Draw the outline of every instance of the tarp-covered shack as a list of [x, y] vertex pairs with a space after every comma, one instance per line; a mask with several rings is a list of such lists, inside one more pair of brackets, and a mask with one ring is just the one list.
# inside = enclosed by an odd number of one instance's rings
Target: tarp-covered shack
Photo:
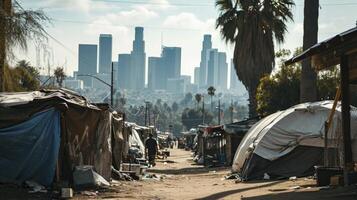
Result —
[[[60, 89], [62, 90], [46, 90], [30, 92], [6, 93], [0, 93], [0, 182], [13, 182], [20, 183], [27, 180], [32, 180], [44, 185], [50, 185], [55, 177], [57, 181], [64, 180], [71, 181], [73, 168], [82, 165], [92, 165], [98, 173], [106, 179], [109, 180], [111, 176], [112, 156], [112, 135], [117, 144], [115, 151], [121, 151], [119, 146], [123, 141], [123, 137], [121, 132], [122, 124], [122, 119], [120, 115], [110, 111], [108, 106], [104, 104], [100, 105], [95, 105], [90, 103], [83, 97], [73, 92]], [[120, 156], [113, 159], [120, 159]]]
[[233, 161], [233, 158], [238, 147], [245, 135], [252, 126], [257, 122], [258, 122], [259, 118], [253, 118], [245, 120], [229, 124], [225, 124], [223, 127], [224, 132], [224, 136], [226, 140], [226, 155], [227, 165], [231, 165]]

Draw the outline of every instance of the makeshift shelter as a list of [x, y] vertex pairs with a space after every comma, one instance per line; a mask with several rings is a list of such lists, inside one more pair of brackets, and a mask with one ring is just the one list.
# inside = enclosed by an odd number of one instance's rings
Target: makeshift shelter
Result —
[[[352, 154], [351, 132], [351, 128], [350, 109], [350, 85], [357, 83], [357, 26], [333, 37], [314, 45], [302, 53], [286, 61], [285, 64], [288, 65], [307, 59], [311, 59], [312, 67], [316, 70], [324, 70], [336, 65], [340, 65], [341, 82], [340, 87], [342, 103], [342, 134], [344, 150], [343, 156], [344, 164], [343, 162], [345, 184], [348, 185], [349, 181], [347, 177], [348, 173], [353, 171], [354, 166]], [[334, 100], [339, 100], [339, 96]], [[327, 152], [325, 154], [326, 157]]]
[[183, 132], [181, 133], [184, 140], [185, 149], [189, 149], [192, 150], [194, 146], [194, 140], [197, 134], [197, 130], [193, 128], [191, 129], [189, 130], [191, 131]]
[[[262, 179], [266, 173], [272, 178], [281, 178], [293, 176], [313, 175], [315, 165], [321, 165], [323, 161], [323, 154], [325, 121], [328, 117], [333, 105], [333, 101], [325, 101], [321, 102], [300, 104], [292, 107], [286, 110], [277, 112], [266, 117], [254, 125], [248, 132], [237, 149], [231, 171], [240, 173], [241, 177], [246, 180], [255, 179]], [[341, 126], [342, 121], [341, 106], [338, 104], [334, 117], [333, 123], [328, 133], [328, 139], [331, 145], [330, 148], [339, 154], [341, 154], [342, 133]], [[357, 160], [357, 109], [352, 107], [351, 117], [353, 130], [351, 135], [354, 146], [354, 160]], [[342, 162], [337, 160], [336, 162]]]
[[124, 131], [128, 142], [124, 150], [125, 160], [129, 162], [133, 162], [137, 158], [143, 158], [145, 155], [145, 148], [144, 143], [141, 138], [139, 132], [139, 131], [143, 129], [143, 127], [139, 126], [135, 123], [125, 122], [125, 129]]
[[233, 161], [233, 158], [238, 147], [245, 135], [248, 131], [259, 119], [260, 118], [253, 118], [245, 120], [229, 124], [225, 124], [223, 127], [224, 133], [224, 137], [226, 141], [226, 157], [227, 165], [231, 165]]
[[224, 137], [224, 132], [222, 128], [222, 126], [200, 126], [198, 131], [197, 134], [196, 160], [197, 160], [199, 164], [203, 164], [207, 166], [210, 165], [216, 166], [221, 165], [225, 165], [226, 163], [226, 151], [225, 144], [226, 146], [226, 141]]
[[[53, 181], [55, 176], [57, 181], [63, 180], [72, 181], [72, 172], [75, 166], [86, 165], [92, 165], [98, 173], [109, 181], [111, 174], [112, 157], [111, 144], [112, 132], [120, 138], [118, 134], [120, 126], [121, 117], [114, 112], [110, 111], [108, 105], [104, 104], [95, 105], [90, 103], [83, 97], [71, 91], [62, 89], [60, 90], [46, 90], [30, 92], [16, 93], [0, 93], [0, 182], [22, 182], [26, 180], [32, 180], [37, 181], [41, 184], [48, 185]], [[113, 126], [113, 121], [117, 123]], [[113, 131], [113, 127], [117, 129]]]

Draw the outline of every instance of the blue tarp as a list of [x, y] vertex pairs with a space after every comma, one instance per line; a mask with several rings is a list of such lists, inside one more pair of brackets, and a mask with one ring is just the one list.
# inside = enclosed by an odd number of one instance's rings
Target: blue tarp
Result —
[[22, 123], [6, 128], [0, 129], [0, 182], [10, 182], [21, 183], [27, 180], [31, 180], [46, 186], [50, 185], [53, 181], [60, 144], [60, 112], [54, 109], [50, 109], [36, 114], [26, 121]]

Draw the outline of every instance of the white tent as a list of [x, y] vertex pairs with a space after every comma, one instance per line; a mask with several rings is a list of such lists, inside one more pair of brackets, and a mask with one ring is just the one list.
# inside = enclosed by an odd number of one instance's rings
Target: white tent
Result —
[[[323, 157], [324, 137], [325, 123], [332, 109], [333, 101], [324, 101], [320, 102], [299, 104], [286, 110], [277, 112], [266, 117], [254, 125], [247, 133], [237, 149], [231, 171], [240, 173], [243, 179], [258, 179], [263, 177], [265, 173], [271, 176], [279, 177], [300, 176], [311, 174], [314, 165], [322, 164]], [[328, 140], [329, 148], [341, 150], [342, 148], [341, 108], [339, 103], [333, 118], [333, 122], [328, 134]], [[353, 158], [357, 162], [357, 109], [351, 106], [351, 131]], [[341, 151], [338, 151], [337, 157], [340, 159]]]

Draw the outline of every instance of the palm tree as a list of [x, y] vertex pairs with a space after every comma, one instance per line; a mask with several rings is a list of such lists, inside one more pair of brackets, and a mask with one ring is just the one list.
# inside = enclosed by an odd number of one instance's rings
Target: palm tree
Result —
[[24, 10], [21, 6], [16, 0], [13, 3], [12, 0], [0, 0], [0, 66], [0, 92], [4, 91], [4, 70], [5, 62], [6, 58], [10, 58], [14, 56], [12, 50], [15, 46], [23, 50], [27, 50], [27, 45], [28, 40], [34, 40], [37, 42], [41, 42], [47, 39], [47, 34], [43, 26], [44, 23], [49, 21], [49, 19], [42, 11]]
[[62, 86], [63, 81], [66, 77], [65, 73], [62, 67], [57, 67], [54, 72], [54, 74], [57, 84], [58, 82], [59, 87], [63, 87]]
[[[317, 43], [318, 37], [318, 26], [319, 4], [319, 0], [305, 0], [304, 5], [304, 22], [303, 45], [303, 50], [306, 50], [312, 46]], [[302, 61], [302, 66], [300, 86], [300, 102], [304, 102], [315, 101], [317, 100], [317, 76], [316, 72], [312, 69], [311, 64], [311, 59], [306, 59]]]
[[293, 20], [291, 9], [294, 4], [292, 0], [216, 0], [216, 5], [221, 13], [216, 21], [216, 28], [220, 30], [222, 38], [228, 43], [235, 44], [234, 53], [234, 65], [238, 77], [246, 87], [249, 93], [250, 116], [256, 115], [256, 92], [260, 79], [266, 74], [270, 74], [274, 65], [274, 37], [278, 44], [283, 43], [287, 29], [286, 22]]
[[213, 109], [213, 100], [212, 102], [213, 98], [213, 97], [215, 94], [216, 89], [212, 86], [210, 86], [207, 90], [208, 94], [211, 98], [211, 112]]
[[197, 109], [198, 109], [200, 101], [202, 100], [202, 95], [198, 93], [196, 94], [195, 95], [195, 99], [197, 103]]

